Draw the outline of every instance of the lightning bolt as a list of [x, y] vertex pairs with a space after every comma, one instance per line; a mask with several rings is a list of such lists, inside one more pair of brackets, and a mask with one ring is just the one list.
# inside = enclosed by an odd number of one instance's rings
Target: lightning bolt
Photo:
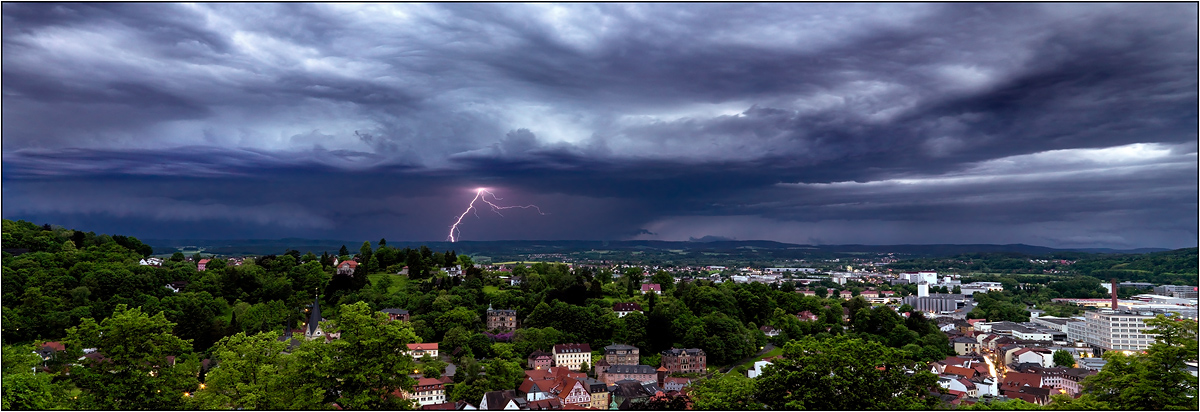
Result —
[[526, 209], [532, 208], [542, 215], [546, 215], [547, 213], [542, 212], [539, 207], [535, 205], [513, 206], [500, 206], [485, 198], [488, 194], [496, 201], [504, 200], [485, 188], [476, 188], [476, 195], [469, 204], [467, 209], [462, 212], [451, 226], [449, 231], [448, 238], [449, 242], [455, 242], [459, 239], [455, 235], [460, 233], [458, 226], [462, 223], [462, 219], [469, 213], [473, 213], [477, 217], [475, 202], [480, 200], [490, 206], [490, 210], [501, 216], [500, 210], [517, 208]]

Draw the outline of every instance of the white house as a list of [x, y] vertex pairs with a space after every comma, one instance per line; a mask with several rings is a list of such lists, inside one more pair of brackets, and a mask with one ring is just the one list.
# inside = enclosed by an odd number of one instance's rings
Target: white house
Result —
[[990, 377], [984, 377], [982, 378], [977, 378], [972, 381], [976, 387], [979, 396], [990, 395], [995, 396], [999, 396], [999, 388], [994, 378]]
[[955, 376], [940, 376], [938, 384], [944, 388], [952, 390], [956, 390], [966, 392], [968, 397], [978, 397], [978, 390], [976, 385], [972, 382], [964, 378], [959, 378]]
[[423, 343], [407, 344], [408, 351], [414, 360], [418, 360], [425, 355], [428, 355], [432, 358], [437, 358], [439, 354], [439, 343], [433, 342], [435, 343]]
[[763, 369], [768, 365], [772, 365], [773, 363], [765, 360], [755, 361], [753, 370], [747, 370], [747, 376], [750, 378], [755, 378], [763, 373]]
[[1015, 351], [1012, 356], [1013, 363], [1036, 363], [1044, 367], [1053, 367], [1053, 354], [1050, 350], [1042, 348], [1023, 348]]

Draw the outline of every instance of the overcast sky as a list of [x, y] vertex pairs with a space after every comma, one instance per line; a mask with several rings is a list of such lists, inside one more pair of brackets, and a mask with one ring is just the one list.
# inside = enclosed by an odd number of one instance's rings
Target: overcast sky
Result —
[[3, 217], [148, 238], [304, 238], [441, 241], [480, 187], [492, 188], [499, 205], [537, 204], [546, 215], [523, 209], [467, 214], [460, 229], [463, 240], [540, 239], [687, 239], [707, 236], [819, 244], [1016, 243], [1056, 247], [1189, 247], [1197, 245], [1198, 20], [1196, 4], [365, 4], [3, 4]]

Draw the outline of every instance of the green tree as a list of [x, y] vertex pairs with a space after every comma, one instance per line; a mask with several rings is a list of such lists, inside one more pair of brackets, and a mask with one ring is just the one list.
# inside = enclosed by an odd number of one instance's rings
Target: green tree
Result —
[[413, 360], [406, 350], [407, 344], [416, 342], [417, 338], [408, 323], [388, 321], [386, 314], [371, 309], [364, 301], [340, 306], [336, 322], [329, 325], [326, 332], [340, 334], [339, 338], [333, 340], [321, 348], [326, 361], [313, 367], [324, 369], [329, 377], [338, 377], [327, 381], [327, 394], [340, 394], [340, 397], [326, 399], [348, 409], [406, 409], [412, 406], [410, 402], [395, 395], [397, 390], [410, 390], [415, 382], [407, 373], [415, 369]]
[[1043, 409], [1037, 404], [1032, 403], [1019, 399], [1009, 399], [1011, 400], [1004, 401], [978, 402], [969, 406], [958, 408], [965, 410], [1038, 410]]
[[1057, 367], [1063, 367], [1072, 368], [1075, 364], [1075, 360], [1071, 353], [1065, 350], [1058, 350], [1054, 352], [1053, 357], [1054, 365]]
[[183, 393], [194, 390], [198, 384], [196, 377], [198, 363], [194, 367], [177, 359], [176, 366], [169, 366], [167, 356], [179, 357], [191, 352], [191, 343], [170, 334], [175, 323], [169, 322], [161, 312], [151, 317], [137, 308], [130, 309], [122, 303], [116, 307], [112, 316], [97, 324], [92, 318], [84, 318], [80, 326], [68, 329], [67, 348], [94, 348], [104, 357], [98, 360], [92, 358], [84, 359], [82, 368], [73, 368], [70, 378], [82, 392], [78, 399], [81, 409], [111, 409], [116, 410], [139, 409], [180, 409], [185, 406]]
[[[218, 366], [206, 374], [205, 388], [195, 392], [195, 401], [203, 409], [293, 409], [301, 399], [296, 399], [294, 393], [288, 393], [287, 398], [271, 392], [284, 384], [280, 381], [288, 375], [282, 360], [287, 343], [277, 340], [278, 334], [274, 332], [266, 332], [248, 336], [242, 333], [224, 338], [213, 347], [213, 358]], [[318, 391], [300, 394], [308, 408], [320, 408], [324, 393]]]
[[2, 396], [0, 396], [0, 408], [7, 410], [28, 410], [73, 409], [64, 387], [59, 383], [53, 382], [55, 374], [40, 372], [34, 372], [34, 368], [40, 367], [44, 360], [32, 352], [37, 348], [33, 345], [3, 346]]
[[692, 384], [690, 394], [695, 403], [693, 407], [697, 410], [758, 410], [765, 409], [765, 405], [756, 398], [756, 381], [739, 374], [722, 374], [714, 377], [702, 379]]
[[929, 396], [930, 390], [936, 387], [937, 377], [923, 369], [909, 376], [904, 369], [916, 367], [904, 351], [886, 347], [878, 343], [840, 335], [823, 341], [810, 337], [790, 342], [784, 347], [783, 358], [768, 367], [758, 379], [755, 395], [770, 409], [822, 409], [845, 410], [880, 409], [932, 409], [940, 401], [938, 397]]
[[1156, 342], [1149, 347], [1145, 354], [1126, 355], [1117, 351], [1105, 352], [1104, 359], [1108, 362], [1100, 372], [1082, 381], [1086, 398], [1081, 402], [1100, 402], [1116, 409], [1183, 409], [1194, 410], [1196, 406], [1197, 388], [1197, 378], [1186, 371], [1187, 362], [1197, 362], [1197, 322], [1189, 320], [1175, 320], [1159, 315], [1145, 322], [1154, 327], [1148, 333], [1156, 335]]

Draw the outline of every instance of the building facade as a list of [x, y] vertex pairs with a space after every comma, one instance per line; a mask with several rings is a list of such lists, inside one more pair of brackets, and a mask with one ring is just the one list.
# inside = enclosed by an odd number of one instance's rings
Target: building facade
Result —
[[413, 388], [411, 392], [402, 392], [401, 397], [413, 400], [418, 406], [423, 406], [447, 402], [444, 389], [445, 379], [424, 378], [420, 378]]
[[657, 372], [654, 367], [647, 365], [615, 365], [608, 367], [603, 374], [598, 375], [599, 380], [608, 385], [613, 385], [619, 381], [629, 379], [644, 383], [649, 382], [657, 382]]
[[670, 374], [683, 373], [703, 373], [706, 369], [706, 356], [703, 350], [695, 348], [683, 349], [672, 348], [672, 349], [661, 352], [661, 364]]
[[1085, 313], [1085, 319], [1084, 342], [1093, 348], [1096, 354], [1111, 350], [1118, 350], [1139, 351], [1147, 349], [1154, 341], [1154, 335], [1144, 333], [1150, 328], [1143, 322], [1154, 317], [1149, 315], [1125, 311], [1102, 310]]
[[559, 345], [554, 345], [552, 352], [553, 353], [555, 366], [565, 368], [571, 370], [579, 370], [581, 365], [586, 363], [591, 368], [591, 350], [589, 344], [561, 344]]
[[619, 344], [615, 344], [604, 347], [605, 359], [609, 365], [635, 365], [640, 363], [639, 348], [629, 345]]
[[489, 306], [487, 313], [486, 326], [488, 330], [506, 332], [511, 332], [517, 330], [516, 310], [502, 309], [493, 309]]
[[1178, 298], [1193, 299], [1198, 298], [1200, 288], [1193, 286], [1169, 285], [1161, 285], [1163, 286], [1158, 286], [1153, 289], [1156, 294]]
[[538, 350], [535, 350], [527, 359], [529, 369], [536, 370], [544, 370], [554, 365], [552, 364], [554, 359], [553, 354]]
[[395, 308], [385, 308], [380, 311], [384, 313], [388, 316], [390, 320], [396, 321], [397, 320], [407, 322], [410, 318], [410, 314], [408, 310]]

